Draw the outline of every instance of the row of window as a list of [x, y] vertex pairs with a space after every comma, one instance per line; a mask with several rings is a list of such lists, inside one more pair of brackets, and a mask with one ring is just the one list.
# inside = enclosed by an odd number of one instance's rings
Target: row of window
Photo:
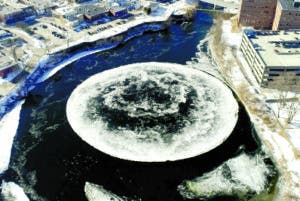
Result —
[[246, 60], [249, 66], [252, 70], [252, 71], [254, 74], [257, 80], [260, 80], [262, 76], [262, 68], [257, 62], [257, 58], [255, 57], [253, 57], [248, 53], [251, 52], [246, 49], [246, 51], [243, 47], [242, 49], [242, 53], [243, 51]]

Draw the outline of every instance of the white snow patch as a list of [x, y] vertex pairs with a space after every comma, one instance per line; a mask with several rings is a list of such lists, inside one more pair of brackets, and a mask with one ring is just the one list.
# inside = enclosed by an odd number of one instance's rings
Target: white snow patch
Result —
[[240, 0], [224, 0], [224, 2], [229, 2], [239, 4], [240, 2]]
[[206, 52], [203, 52], [202, 49], [205, 45], [210, 39], [210, 35], [207, 35], [204, 39], [200, 40], [198, 45], [197, 46], [197, 52], [196, 52], [194, 57], [191, 58], [191, 61], [187, 61], [186, 64], [190, 67], [199, 70], [203, 71], [214, 76], [221, 80], [223, 80], [223, 79], [219, 72], [217, 68], [217, 66], [213, 65], [212, 62]]
[[28, 197], [27, 197], [22, 188], [13, 182], [7, 182], [3, 181], [2, 184], [1, 189], [1, 195], [4, 200], [2, 201], [29, 201]]
[[[287, 99], [290, 98], [298, 98], [299, 100], [291, 100], [286, 102], [284, 106], [280, 106], [279, 100], [280, 98], [280, 92], [277, 90], [270, 89], [272, 90], [263, 90], [263, 94], [266, 98], [267, 99], [277, 100], [277, 102], [268, 102], [268, 106], [273, 110], [274, 114], [278, 116], [279, 114], [279, 118], [278, 118], [282, 125], [285, 125], [289, 115], [289, 112], [295, 110], [296, 113], [294, 117], [290, 123], [286, 126], [287, 135], [288, 135], [290, 141], [296, 150], [300, 153], [300, 102], [299, 102], [300, 98], [297, 94], [290, 92], [287, 93]], [[290, 106], [294, 105], [294, 108]]]
[[241, 184], [248, 187], [257, 193], [259, 193], [263, 191], [266, 183], [267, 181], [266, 176], [269, 172], [268, 168], [267, 168], [262, 159], [257, 154], [255, 157], [251, 157], [245, 154], [244, 154], [234, 159], [230, 160], [229, 160], [227, 164], [230, 168], [233, 179], [236, 180], [240, 181]]
[[88, 182], [86, 182], [84, 187], [84, 191], [87, 199], [89, 200], [87, 201], [127, 201], [127, 199], [125, 198], [123, 198], [103, 188], [105, 187]]
[[8, 81], [4, 79], [0, 78], [0, 85], [8, 83]]
[[183, 197], [188, 198], [208, 198], [213, 197], [217, 195], [242, 195], [246, 196], [250, 192], [254, 192], [257, 194], [259, 194], [265, 190], [267, 183], [267, 175], [272, 173], [271, 172], [263, 161], [263, 158], [259, 155], [254, 156], [250, 156], [246, 154], [242, 154], [237, 157], [229, 160], [214, 170], [205, 174], [204, 175], [193, 180], [187, 181], [183, 184], [181, 184], [178, 188]]
[[222, 39], [226, 44], [228, 46], [236, 48], [239, 48], [241, 44], [242, 40], [242, 33], [233, 33], [231, 32], [232, 28], [231, 21], [227, 20], [223, 21], [222, 29], [223, 31], [222, 35]]
[[226, 13], [237, 14], [239, 13], [239, 8], [224, 8], [224, 12]]
[[11, 150], [14, 138], [16, 134], [18, 127], [20, 115], [21, 108], [24, 101], [21, 101], [12, 111], [5, 116], [3, 118], [0, 122], [0, 173], [3, 173], [8, 168], [10, 160]]

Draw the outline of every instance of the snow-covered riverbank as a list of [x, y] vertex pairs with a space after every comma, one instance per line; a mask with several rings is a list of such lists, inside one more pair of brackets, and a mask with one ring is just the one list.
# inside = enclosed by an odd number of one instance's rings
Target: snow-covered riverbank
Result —
[[4, 172], [8, 168], [10, 160], [11, 151], [14, 138], [17, 131], [18, 126], [19, 122], [21, 108], [24, 101], [21, 101], [15, 108], [0, 121], [0, 174]]
[[[241, 40], [241, 33], [232, 33], [230, 21], [225, 21], [220, 25], [222, 31], [221, 35], [222, 41], [217, 42], [218, 46], [214, 46], [215, 43], [211, 40], [210, 47], [214, 59], [227, 80], [240, 98], [247, 110], [257, 132], [258, 136], [262, 143], [262, 147], [265, 152], [271, 155], [279, 170], [280, 174], [279, 181], [277, 185], [277, 192], [274, 200], [287, 200], [291, 201], [300, 199], [300, 189], [299, 185], [300, 179], [300, 161], [295, 153], [295, 149], [285, 133], [287, 131], [282, 129], [274, 113], [264, 100], [264, 96], [252, 86], [242, 72], [232, 49], [239, 48]], [[224, 45], [224, 49], [221, 55], [216, 52], [220, 50], [220, 45]]]
[[[1, 100], [0, 105], [1, 105], [0, 112], [0, 174], [4, 172], [8, 167], [10, 159], [12, 144], [18, 127], [21, 109], [24, 102], [23, 98], [26, 97], [30, 90], [34, 89], [37, 84], [46, 80], [63, 68], [69, 64], [79, 59], [84, 57], [95, 53], [112, 49], [116, 47], [124, 41], [116, 41], [116, 42], [105, 45], [91, 49], [79, 52], [69, 56], [63, 60], [52, 65], [48, 65], [48, 61], [52, 59], [49, 57], [44, 57], [33, 73], [15, 90], [7, 97]], [[140, 29], [135, 29], [135, 32], [131, 32], [131, 39], [138, 36], [147, 31], [158, 31], [165, 28], [164, 26], [158, 24], [150, 25], [148, 26], [141, 26]], [[124, 38], [127, 40], [123, 42], [130, 40], [128, 38]]]
[[163, 24], [159, 24], [155, 23], [156, 24], [147, 24], [136, 27], [128, 32], [130, 37], [124, 37], [124, 39], [120, 41], [115, 41], [111, 43], [103, 44], [91, 49], [80, 51], [74, 54], [69, 55], [61, 61], [54, 62], [54, 64], [49, 64], [51, 59], [55, 58], [57, 60], [56, 55], [52, 55], [51, 57], [43, 58], [39, 64], [33, 72], [13, 91], [6, 97], [2, 98], [0, 102], [1, 107], [0, 110], [0, 120], [8, 113], [33, 89], [34, 89], [37, 84], [44, 81], [53, 75], [58, 71], [67, 65], [81, 58], [94, 53], [104, 51], [115, 48], [120, 44], [125, 43], [129, 40], [135, 37], [139, 36], [148, 31], [153, 31], [153, 32], [162, 30], [166, 28]]

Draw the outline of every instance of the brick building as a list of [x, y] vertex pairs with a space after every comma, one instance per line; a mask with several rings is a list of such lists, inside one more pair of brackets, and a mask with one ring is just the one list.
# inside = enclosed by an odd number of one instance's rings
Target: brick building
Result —
[[257, 29], [271, 29], [272, 27], [274, 17], [276, 8], [277, 0], [242, 0], [242, 2], [240, 10], [239, 23], [246, 26], [251, 26]]
[[298, 2], [295, 0], [278, 0], [277, 6], [276, 9], [276, 14], [273, 23], [272, 29], [275, 30], [297, 29], [300, 29], [300, 7], [298, 6]]
[[300, 29], [300, 5], [299, 0], [242, 0], [240, 11], [239, 20], [239, 24], [246, 26], [251, 26], [257, 29], [268, 29], [277, 30], [296, 29]]

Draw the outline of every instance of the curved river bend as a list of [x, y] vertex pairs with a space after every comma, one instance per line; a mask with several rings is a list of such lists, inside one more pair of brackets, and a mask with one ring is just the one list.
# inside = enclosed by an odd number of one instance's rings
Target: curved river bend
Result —
[[[84, 186], [87, 181], [102, 186], [115, 194], [145, 201], [180, 201], [184, 200], [176, 188], [184, 181], [195, 178], [213, 169], [229, 159], [237, 155], [242, 149], [246, 152], [256, 152], [260, 148], [256, 142], [248, 116], [240, 104], [237, 118], [235, 108], [227, 108], [227, 115], [221, 115], [218, 122], [216, 117], [225, 112], [226, 105], [218, 105], [221, 97], [225, 96], [232, 101], [236, 101], [225, 95], [232, 93], [225, 87], [225, 93], [215, 96], [216, 91], [190, 81], [190, 76], [206, 80], [203, 84], [211, 84], [209, 76], [199, 73], [190, 73], [186, 66], [166, 67], [168, 70], [151, 75], [152, 67], [146, 71], [147, 79], [142, 80], [143, 73], [135, 74], [137, 68], [133, 71], [127, 69], [130, 80], [128, 87], [124, 82], [127, 78], [121, 76], [115, 79], [108, 79], [114, 77], [107, 77], [105, 87], [95, 93], [88, 105], [100, 109], [101, 113], [97, 110], [89, 112], [87, 119], [99, 121], [97, 127], [105, 122], [105, 135], [109, 137], [119, 137], [115, 131], [119, 133], [132, 131], [133, 136], [132, 140], [139, 143], [141, 139], [147, 138], [151, 147], [156, 143], [163, 145], [161, 149], [165, 160], [174, 160], [160, 163], [151, 150], [149, 158], [141, 154], [137, 158], [118, 155], [118, 151], [114, 150], [103, 152], [102, 147], [96, 149], [84, 141], [77, 135], [82, 132], [74, 132], [68, 121], [66, 114], [66, 106], [72, 91], [90, 77], [96, 74], [115, 67], [128, 64], [154, 61], [184, 64], [194, 56], [197, 49], [197, 44], [204, 38], [212, 23], [212, 19], [210, 15], [198, 12], [194, 22], [181, 25], [173, 25], [165, 32], [147, 34], [135, 39], [116, 49], [91, 55], [80, 59], [69, 65], [44, 82], [39, 84], [28, 96], [22, 108], [17, 136], [15, 141], [9, 170], [0, 178], [9, 181], [13, 181], [22, 187], [31, 200], [50, 200], [77, 201], [86, 200], [84, 192]], [[205, 130], [218, 130], [218, 125], [229, 125], [225, 133], [211, 133], [221, 136], [214, 145], [214, 149], [205, 148], [197, 150], [176, 143], [176, 138], [183, 138], [189, 126], [196, 126], [199, 121], [205, 122], [198, 131], [194, 133], [194, 137], [201, 134]], [[142, 86], [150, 90], [148, 94], [143, 93], [138, 96], [124, 96], [124, 92], [134, 91]], [[171, 155], [164, 151], [165, 143], [172, 143], [175, 151], [176, 147], [180, 147], [178, 155]], [[121, 115], [123, 121], [112, 123], [115, 118], [104, 111], [114, 111], [118, 114], [126, 110], [126, 115]], [[124, 108], [122, 101], [135, 103], [139, 106], [141, 112], [137, 112], [129, 106]], [[212, 98], [211, 102], [216, 106], [211, 107], [199, 98], [203, 93]], [[214, 113], [209, 115], [196, 115], [201, 113], [200, 105], [204, 106], [207, 112]], [[178, 124], [167, 123], [162, 125], [155, 118], [168, 122], [169, 117]], [[118, 158], [124, 158], [144, 161], [155, 160], [158, 162], [136, 162]], [[121, 102], [114, 102], [113, 96], [123, 96]], [[165, 135], [148, 135], [162, 130]], [[129, 152], [142, 150], [136, 145], [137, 150], [127, 150]], [[99, 98], [99, 94], [106, 97], [104, 101]], [[81, 107], [77, 115], [84, 114]], [[167, 87], [169, 91], [167, 95], [163, 92]], [[225, 116], [230, 116], [232, 121], [227, 120]], [[178, 114], [184, 114], [180, 118], [176, 118]], [[130, 121], [134, 119], [142, 119], [142, 121]], [[176, 81], [170, 84], [168, 79]], [[126, 121], [132, 122], [127, 126]], [[201, 102], [197, 106], [192, 104]], [[136, 133], [143, 133], [139, 137]], [[117, 149], [122, 148], [119, 143]], [[119, 75], [116, 69], [114, 74]], [[223, 141], [222, 145], [216, 146]], [[111, 88], [114, 84], [115, 89]]]

